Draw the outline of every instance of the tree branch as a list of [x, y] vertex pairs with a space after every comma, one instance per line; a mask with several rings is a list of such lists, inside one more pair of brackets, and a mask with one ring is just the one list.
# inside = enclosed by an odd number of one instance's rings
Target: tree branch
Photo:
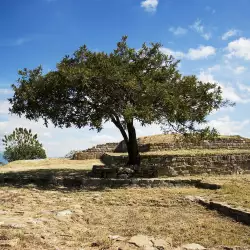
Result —
[[118, 116], [114, 115], [112, 115], [111, 118], [111, 120], [114, 124], [120, 131], [123, 137], [126, 144], [127, 145], [129, 140], [125, 130], [124, 129], [120, 121]]

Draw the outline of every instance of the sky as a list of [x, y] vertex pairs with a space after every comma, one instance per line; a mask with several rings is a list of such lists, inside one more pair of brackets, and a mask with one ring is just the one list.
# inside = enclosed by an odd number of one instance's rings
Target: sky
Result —
[[[235, 107], [225, 108], [212, 113], [208, 118], [209, 125], [218, 129], [221, 134], [250, 136], [250, 119], [249, 115], [250, 103], [250, 17], [249, 13], [250, 1], [246, 0], [231, 1], [223, 0], [97, 0], [0, 0], [0, 21], [1, 26], [0, 45], [0, 137], [12, 132], [15, 127], [22, 127], [31, 128], [33, 132], [37, 133], [47, 152], [48, 157], [62, 157], [71, 150], [78, 150], [87, 148], [100, 143], [120, 141], [122, 138], [117, 129], [110, 123], [106, 123], [103, 130], [99, 133], [92, 131], [87, 127], [83, 129], [69, 128], [60, 129], [50, 125], [46, 128], [42, 121], [34, 122], [9, 114], [9, 104], [7, 99], [13, 95], [11, 84], [15, 84], [18, 77], [17, 70], [25, 68], [33, 69], [39, 65], [43, 67], [45, 73], [55, 69], [57, 63], [66, 55], [70, 55], [85, 43], [91, 50], [111, 52], [123, 35], [128, 35], [128, 42], [131, 47], [140, 48], [143, 42], [160, 42], [162, 46], [162, 53], [172, 54], [176, 59], [180, 59], [179, 70], [184, 75], [195, 75], [204, 82], [214, 82], [220, 85], [223, 91], [223, 97], [236, 103]], [[141, 128], [137, 123], [136, 127], [138, 136], [158, 134], [162, 132], [159, 126], [155, 125]], [[3, 150], [1, 143], [0, 151]]]

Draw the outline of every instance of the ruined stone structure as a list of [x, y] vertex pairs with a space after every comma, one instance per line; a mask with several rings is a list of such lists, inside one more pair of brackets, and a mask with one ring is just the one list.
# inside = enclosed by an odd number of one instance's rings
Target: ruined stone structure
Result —
[[[180, 142], [139, 144], [140, 152], [172, 151], [179, 150], [196, 150], [209, 149], [210, 153], [206, 155], [204, 154], [196, 154], [178, 155], [178, 153], [169, 155], [163, 153], [145, 154], [141, 154], [141, 177], [153, 177], [148, 173], [156, 168], [157, 172], [157, 176], [172, 176], [187, 175], [210, 174], [235, 174], [250, 173], [250, 139], [234, 136], [236, 137], [221, 137], [211, 141], [203, 141], [199, 143], [188, 143]], [[92, 159], [101, 159], [105, 165], [113, 166], [123, 166], [127, 161], [127, 156], [118, 154], [116, 155], [108, 154], [113, 152], [120, 153], [126, 152], [126, 146], [123, 141], [119, 143], [109, 143], [100, 145], [75, 154], [73, 158], [77, 160]], [[228, 152], [219, 153], [217, 149], [224, 149]], [[240, 151], [244, 149], [244, 152]], [[227, 150], [233, 150], [230, 152]]]
[[[233, 138], [218, 138], [214, 140], [210, 141], [206, 140], [202, 141], [199, 143], [187, 143], [181, 142], [161, 143], [157, 143], [139, 144], [139, 152], [160, 151], [172, 150], [185, 149], [250, 149], [250, 140], [247, 138], [235, 137], [231, 137]], [[115, 152], [126, 152], [126, 145], [123, 141], [119, 143], [115, 149]]]
[[[188, 156], [150, 155], [141, 155], [141, 166], [142, 170], [148, 169], [154, 167], [156, 168], [159, 176], [182, 176], [204, 174], [243, 174], [247, 173], [250, 174], [250, 153], [238, 154], [233, 154], [218, 155], [215, 150], [214, 155], [194, 156]], [[104, 154], [102, 157], [102, 161], [107, 165], [122, 166], [127, 160], [127, 156], [124, 156]]]
[[[215, 140], [211, 141], [203, 141], [199, 143], [185, 143], [181, 142], [169, 143], [157, 143], [139, 144], [139, 152], [162, 151], [172, 150], [185, 149], [242, 149], [250, 149], [250, 140], [246, 138], [231, 137], [233, 138], [219, 138]], [[127, 152], [126, 145], [123, 141], [119, 143], [111, 143], [101, 144], [85, 150], [78, 152], [74, 155], [73, 159], [77, 160], [94, 159], [100, 159], [103, 154], [112, 152], [121, 153]]]
[[93, 147], [86, 150], [80, 151], [74, 154], [73, 159], [76, 160], [97, 159], [101, 159], [100, 158], [104, 153], [109, 152], [114, 152], [116, 147], [117, 147], [118, 143], [107, 143], [105, 144], [101, 144]]

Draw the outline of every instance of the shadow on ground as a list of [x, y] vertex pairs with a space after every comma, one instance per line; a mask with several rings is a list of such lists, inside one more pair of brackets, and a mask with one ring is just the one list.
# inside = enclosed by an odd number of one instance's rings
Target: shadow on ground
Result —
[[[50, 189], [63, 191], [82, 190], [82, 180], [87, 178], [87, 174], [89, 170], [60, 169], [59, 169], [41, 169], [37, 170], [34, 170], [15, 172], [0, 173], [0, 186], [9, 186], [21, 188], [36, 188], [45, 190], [46, 189]], [[107, 188], [104, 186], [100, 187], [99, 185], [95, 187], [84, 187], [85, 190], [104, 190]]]

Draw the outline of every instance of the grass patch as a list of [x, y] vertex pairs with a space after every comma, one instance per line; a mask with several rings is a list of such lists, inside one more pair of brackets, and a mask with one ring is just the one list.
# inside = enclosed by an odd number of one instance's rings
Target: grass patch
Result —
[[[182, 150], [178, 150], [158, 151], [152, 151], [141, 153], [141, 155], [152, 156], [177, 156], [197, 156], [216, 155], [223, 155], [242, 154], [250, 154], [250, 149], [188, 149], [184, 149]], [[107, 153], [108, 155], [117, 156], [125, 156], [128, 154], [126, 153]]]
[[[197, 194], [200, 190], [193, 188], [177, 188], [169, 189], [165, 188], [145, 189], [126, 189], [108, 190], [101, 192], [84, 191], [78, 192], [66, 192], [51, 190], [23, 189], [0, 187], [0, 221], [7, 223], [15, 223], [23, 225], [23, 228], [16, 229], [9, 227], [3, 229], [0, 224], [0, 234], [4, 233], [5, 237], [20, 237], [20, 241], [15, 250], [28, 249], [78, 249], [94, 242], [106, 242], [109, 234], [130, 237], [139, 233], [161, 238], [172, 237], [175, 246], [187, 243], [196, 242], [208, 247], [223, 245], [231, 246], [235, 245], [250, 246], [250, 227], [235, 222], [219, 215], [213, 211], [209, 211], [200, 206], [190, 202], [183, 197], [189, 194]], [[56, 212], [67, 209], [73, 212], [72, 216], [58, 217]]]
[[[181, 135], [169, 134], [157, 134], [159, 135], [155, 135], [140, 137], [138, 138], [138, 142], [141, 144], [148, 144], [165, 143], [175, 143], [177, 139], [178, 140], [181, 139], [182, 136]], [[245, 138], [238, 135], [221, 135], [217, 138], [219, 139], [228, 140], [236, 139], [240, 139], [249, 140], [248, 138]]]
[[214, 200], [217, 201], [225, 202], [235, 207], [241, 206], [241, 207], [245, 208], [250, 209], [250, 175], [235, 175], [231, 176], [225, 176], [209, 177], [204, 179], [204, 182], [205, 181], [222, 184], [222, 188], [214, 192], [210, 192], [209, 197]]
[[187, 176], [171, 177], [163, 176], [160, 178], [173, 179], [201, 179], [203, 182], [217, 184], [223, 185], [221, 189], [214, 190], [200, 189], [196, 190], [195, 195], [200, 195], [218, 202], [225, 202], [234, 207], [238, 207], [238, 206], [242, 207], [246, 209], [250, 209], [250, 174], [246, 174], [244, 175], [234, 175], [208, 176], [204, 176], [199, 175], [193, 176]]
[[85, 160], [71, 160], [62, 158], [60, 159], [55, 159], [33, 160], [25, 160], [15, 161], [0, 167], [0, 173], [11, 172], [29, 171], [39, 170], [50, 171], [59, 169], [61, 170], [65, 169], [66, 170], [90, 170], [94, 164], [101, 164], [101, 162], [99, 159]]

